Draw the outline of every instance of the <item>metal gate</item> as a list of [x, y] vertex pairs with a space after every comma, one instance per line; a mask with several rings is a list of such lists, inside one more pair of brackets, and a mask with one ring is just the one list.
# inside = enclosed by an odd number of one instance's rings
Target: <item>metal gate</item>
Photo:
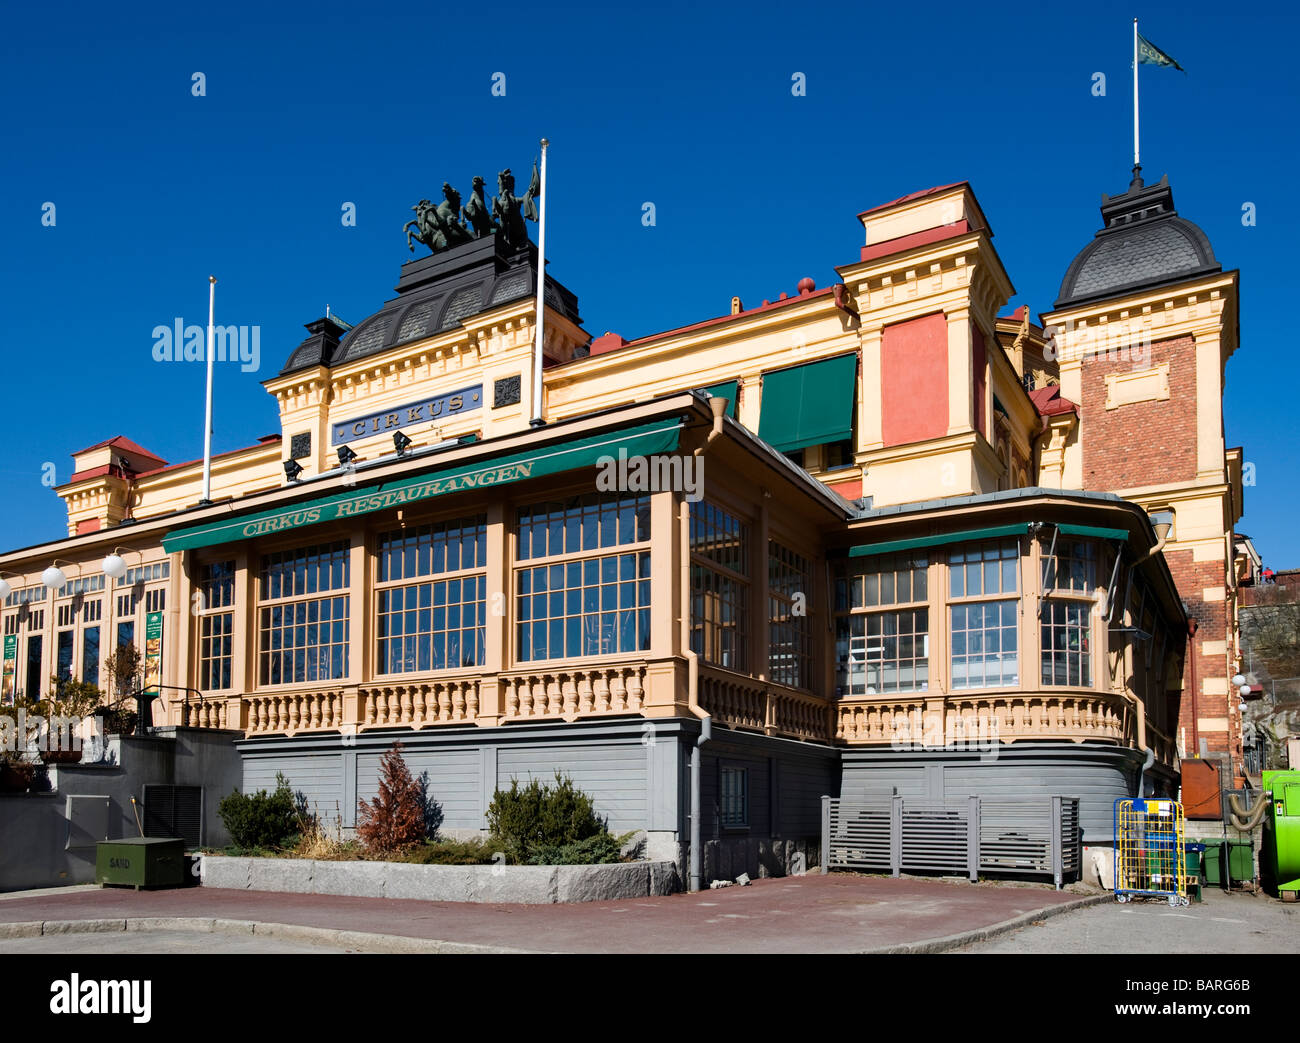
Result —
[[984, 801], [974, 796], [963, 800], [927, 801], [894, 796], [859, 802], [823, 796], [823, 870], [842, 868], [887, 870], [898, 876], [902, 871], [961, 872], [974, 881], [982, 871], [1049, 876], [1059, 889], [1065, 878], [1081, 871], [1079, 798], [1057, 796], [1020, 801]]

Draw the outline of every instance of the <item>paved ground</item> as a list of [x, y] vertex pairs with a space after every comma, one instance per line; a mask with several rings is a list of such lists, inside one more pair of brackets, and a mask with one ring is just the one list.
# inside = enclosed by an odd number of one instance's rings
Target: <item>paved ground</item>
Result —
[[1174, 910], [1163, 902], [1121, 904], [1109, 902], [1074, 911], [955, 951], [966, 953], [1021, 953], [1040, 954], [1066, 952], [1148, 954], [1203, 953], [1226, 954], [1300, 953], [1300, 903], [1283, 903], [1266, 895], [1226, 894], [1215, 888], [1206, 888], [1203, 903]]
[[251, 953], [277, 955], [343, 953], [366, 951], [361, 948], [293, 941], [272, 937], [253, 935], [174, 930], [140, 931], [50, 936], [0, 940], [0, 954], [63, 954], [73, 951], [78, 955], [119, 954], [166, 954], [217, 953], [222, 954]]
[[[214, 918], [365, 932], [472, 945], [555, 952], [776, 952], [783, 953], [850, 952], [916, 944], [994, 925], [1080, 900], [1080, 895], [1035, 885], [970, 884], [962, 881], [834, 875], [761, 880], [748, 887], [733, 887], [691, 895], [561, 906], [493, 905], [279, 894], [198, 887], [156, 892], [93, 888], [13, 897], [0, 902], [0, 924], [35, 921], [172, 917]], [[0, 938], [0, 951], [85, 952], [86, 935], [68, 934], [35, 939]], [[201, 951], [273, 951], [225, 948], [228, 944], [257, 945], [257, 936], [209, 934]], [[126, 952], [150, 951], [143, 932], [127, 931], [114, 940], [95, 939], [94, 945], [124, 944]], [[263, 944], [312, 944], [301, 938], [267, 938]], [[184, 930], [166, 944], [191, 952]], [[342, 948], [356, 948], [353, 938]]]

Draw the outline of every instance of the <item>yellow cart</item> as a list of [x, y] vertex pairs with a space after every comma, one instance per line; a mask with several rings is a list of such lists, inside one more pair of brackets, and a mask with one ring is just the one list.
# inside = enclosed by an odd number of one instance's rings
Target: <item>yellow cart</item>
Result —
[[1171, 907], [1185, 906], [1189, 904], [1184, 841], [1184, 816], [1181, 802], [1156, 798], [1121, 798], [1114, 803], [1115, 870], [1114, 889], [1118, 902], [1130, 902], [1135, 897], [1165, 898]]

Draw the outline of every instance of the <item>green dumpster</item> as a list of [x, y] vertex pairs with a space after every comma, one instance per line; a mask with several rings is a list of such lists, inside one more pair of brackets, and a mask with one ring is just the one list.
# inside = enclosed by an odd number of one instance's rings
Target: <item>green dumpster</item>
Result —
[[1226, 887], [1227, 882], [1224, 877], [1225, 860], [1228, 874], [1233, 884], [1254, 880], [1255, 874], [1252, 842], [1237, 840], [1206, 843], [1204, 866], [1206, 884]]
[[184, 854], [186, 840], [179, 838], [134, 837], [100, 842], [96, 845], [96, 882], [102, 885], [118, 885], [133, 886], [138, 890], [143, 887], [174, 887], [183, 885], [185, 863]]

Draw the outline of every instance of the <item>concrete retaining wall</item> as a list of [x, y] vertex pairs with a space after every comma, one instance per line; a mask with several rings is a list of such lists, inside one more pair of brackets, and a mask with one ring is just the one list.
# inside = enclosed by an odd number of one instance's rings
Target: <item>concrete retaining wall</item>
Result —
[[380, 862], [322, 861], [206, 855], [201, 860], [201, 883], [209, 887], [242, 890], [463, 902], [547, 904], [635, 898], [671, 894], [680, 889], [676, 868], [672, 862], [642, 862], [571, 866], [449, 866]]

